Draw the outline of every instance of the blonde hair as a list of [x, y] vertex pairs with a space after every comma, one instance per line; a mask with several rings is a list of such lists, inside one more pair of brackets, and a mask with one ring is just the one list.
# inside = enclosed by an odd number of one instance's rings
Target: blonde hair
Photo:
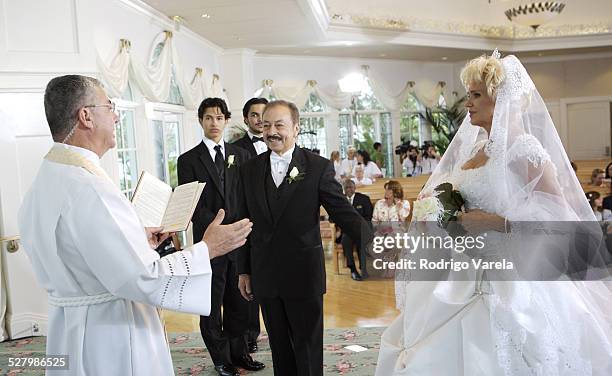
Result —
[[339, 151], [332, 151], [330, 156], [330, 160], [333, 161], [335, 161], [337, 157], [338, 160], [340, 160], [340, 156]]
[[483, 55], [469, 61], [461, 72], [460, 77], [463, 84], [467, 90], [470, 83], [484, 83], [487, 89], [487, 92], [490, 97], [494, 99], [496, 98], [497, 90], [505, 78], [504, 70], [500, 59], [492, 56]]

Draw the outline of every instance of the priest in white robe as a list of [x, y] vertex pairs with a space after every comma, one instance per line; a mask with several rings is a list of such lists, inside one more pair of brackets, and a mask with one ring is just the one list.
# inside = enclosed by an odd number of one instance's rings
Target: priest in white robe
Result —
[[100, 166], [100, 157], [115, 145], [114, 126], [118, 119], [112, 104], [98, 81], [92, 78], [72, 75], [55, 78], [48, 85], [45, 94], [45, 111], [55, 144], [43, 162], [37, 176], [23, 202], [19, 215], [19, 224], [24, 248], [30, 259], [39, 282], [49, 293], [49, 309], [47, 355], [69, 355], [69, 369], [50, 374], [80, 375], [174, 375], [170, 352], [156, 307], [208, 316], [210, 309], [211, 270], [210, 259], [228, 252], [244, 244], [252, 224], [246, 219], [231, 225], [221, 225], [222, 211], [209, 227], [202, 241], [185, 250], [160, 258], [153, 248], [160, 239], [159, 229], [144, 229], [131, 204], [110, 180]]

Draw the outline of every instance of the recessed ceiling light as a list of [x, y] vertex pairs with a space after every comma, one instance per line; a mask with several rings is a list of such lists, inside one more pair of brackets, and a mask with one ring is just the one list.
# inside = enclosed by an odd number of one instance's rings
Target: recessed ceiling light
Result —
[[355, 44], [356, 43], [352, 42], [348, 41], [349, 42], [344, 42], [344, 45], [347, 46], [351, 46]]
[[444, 56], [440, 58], [444, 61], [448, 60], [448, 57]]
[[384, 53], [383, 53], [378, 56], [382, 57], [384, 57], [388, 56]]
[[211, 18], [210, 14], [206, 13], [205, 13], [201, 15], [202, 18], [209, 19]]

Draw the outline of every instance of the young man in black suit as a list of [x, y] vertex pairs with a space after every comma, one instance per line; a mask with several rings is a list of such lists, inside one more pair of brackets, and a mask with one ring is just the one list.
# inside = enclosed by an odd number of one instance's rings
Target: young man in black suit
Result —
[[247, 131], [244, 136], [233, 143], [234, 144], [248, 151], [250, 156], [254, 157], [267, 151], [268, 149], [263, 139], [263, 128], [262, 117], [265, 106], [268, 102], [268, 100], [264, 98], [250, 98], [245, 104], [243, 108], [243, 117], [245, 125], [247, 125]]
[[[366, 268], [365, 269], [366, 255], [365, 251], [361, 248], [359, 243], [355, 243], [350, 237], [349, 235], [343, 232], [341, 242], [344, 254], [347, 260], [347, 265], [351, 271], [351, 277], [353, 280], [360, 281], [368, 276]], [[373, 206], [369, 196], [355, 191], [355, 183], [349, 179], [343, 181], [344, 192], [348, 200], [359, 214], [360, 214], [369, 225], [371, 223], [373, 212]], [[362, 271], [361, 275], [356, 268], [353, 253], [353, 246], [356, 246], [359, 257], [361, 271]]]
[[[265, 106], [268, 102], [268, 99], [255, 97], [248, 100], [243, 107], [243, 120], [247, 127], [247, 131], [245, 135], [233, 143], [247, 151], [251, 158], [266, 152], [269, 149], [263, 140], [263, 121], [262, 117]], [[260, 334], [260, 324], [259, 305], [255, 299], [247, 303], [248, 308], [247, 340], [249, 351], [252, 353], [258, 350], [257, 340]]]
[[275, 101], [268, 104], [263, 112], [264, 139], [271, 150], [248, 161], [241, 169], [241, 177], [245, 194], [245, 214], [253, 223], [253, 230], [249, 239], [250, 246], [241, 249], [239, 256], [239, 287], [246, 300], [255, 296], [260, 303], [271, 346], [275, 376], [323, 375], [323, 295], [326, 290], [324, 255], [319, 226], [320, 206], [323, 205], [332, 218], [357, 242], [363, 241], [370, 242], [372, 235], [370, 227], [348, 202], [334, 176], [334, 168], [330, 161], [300, 148], [295, 144], [299, 130], [299, 111], [293, 103], [282, 101]]
[[[249, 159], [248, 153], [242, 149], [223, 142], [223, 131], [231, 115], [225, 102], [219, 98], [207, 98], [199, 105], [198, 118], [204, 132], [203, 141], [194, 148], [179, 156], [177, 168], [179, 185], [195, 181], [207, 183], [192, 218], [194, 241], [201, 238], [204, 232], [221, 207], [226, 211], [223, 223], [231, 223], [237, 220], [242, 200], [242, 190], [238, 167]], [[236, 260], [238, 251], [236, 250], [224, 256], [216, 258], [211, 261], [213, 275], [212, 284], [210, 316], [200, 316], [201, 334], [219, 375], [224, 376], [239, 376], [236, 366], [255, 371], [265, 368], [264, 364], [253, 360], [248, 352], [246, 340], [246, 321], [248, 316], [247, 305], [241, 297], [238, 288], [238, 278]], [[223, 317], [220, 313], [223, 305]]]

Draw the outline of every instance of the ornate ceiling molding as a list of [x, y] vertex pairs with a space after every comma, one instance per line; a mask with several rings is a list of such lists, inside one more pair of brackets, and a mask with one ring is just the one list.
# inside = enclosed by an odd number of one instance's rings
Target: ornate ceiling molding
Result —
[[330, 25], [378, 29], [402, 32], [420, 32], [452, 34], [461, 34], [467, 36], [474, 36], [494, 38], [514, 39], [516, 40], [555, 37], [594, 35], [612, 33], [612, 24], [601, 23], [593, 24], [563, 25], [556, 26], [548, 25], [542, 25], [535, 31], [527, 26], [510, 25], [506, 26], [494, 26], [482, 24], [472, 24], [460, 22], [453, 22], [429, 19], [422, 19], [411, 17], [401, 17], [389, 18], [373, 17], [361, 14], [341, 14], [335, 13], [330, 16]]

